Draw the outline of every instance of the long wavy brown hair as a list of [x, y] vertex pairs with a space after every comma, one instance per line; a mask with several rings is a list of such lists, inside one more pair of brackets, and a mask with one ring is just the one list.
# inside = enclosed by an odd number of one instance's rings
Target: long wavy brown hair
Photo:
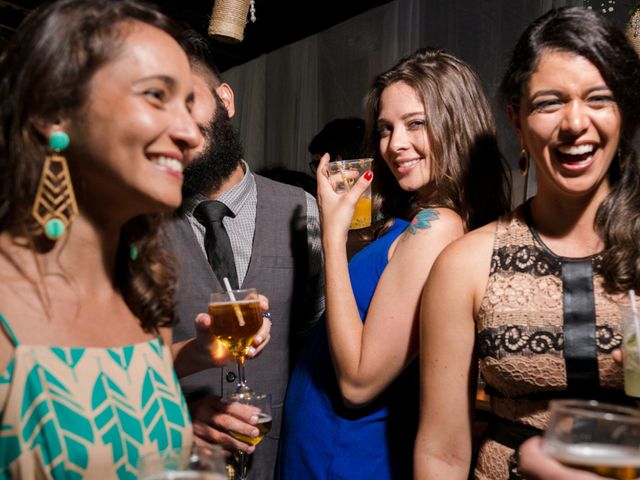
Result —
[[[36, 254], [42, 251], [43, 242], [36, 230], [30, 213], [47, 149], [45, 140], [34, 126], [37, 120], [50, 120], [80, 109], [86, 102], [89, 81], [98, 69], [117, 55], [125, 34], [119, 26], [134, 21], [149, 24], [178, 39], [182, 28], [150, 5], [134, 0], [60, 0], [41, 6], [28, 16], [13, 36], [0, 60], [0, 231], [9, 233], [15, 238], [27, 238]], [[117, 252], [115, 276], [117, 287], [145, 330], [153, 331], [174, 321], [173, 293], [175, 282], [175, 273], [168, 254], [161, 246], [158, 238], [161, 215], [150, 215], [133, 218], [122, 228]], [[129, 246], [135, 242], [140, 256], [135, 261], [131, 261]]]
[[[468, 231], [492, 221], [510, 209], [510, 177], [497, 144], [494, 118], [478, 77], [469, 65], [442, 49], [424, 47], [401, 59], [395, 66], [374, 78], [367, 97], [367, 136], [369, 149], [374, 152], [374, 189], [376, 193], [376, 207], [382, 218], [377, 235], [385, 231], [391, 219], [395, 217], [409, 219], [424, 207], [448, 207], [461, 215]], [[380, 98], [385, 88], [397, 82], [403, 82], [412, 87], [422, 101], [428, 119], [426, 127], [432, 157], [431, 174], [435, 195], [430, 205], [420, 204], [417, 192], [403, 191], [381, 155], [379, 147], [380, 137], [377, 130], [377, 122], [380, 111]]]
[[599, 71], [607, 85], [613, 93], [622, 117], [620, 142], [617, 155], [612, 162], [608, 173], [611, 190], [598, 209], [595, 221], [595, 229], [602, 237], [604, 245], [602, 268], [606, 289], [612, 293], [623, 293], [633, 288], [640, 293], [640, 163], [632, 142], [640, 121], [640, 89], [637, 84], [640, 77], [640, 59], [623, 32], [605, 17], [589, 9], [577, 7], [568, 7], [550, 11], [538, 19], [527, 28], [516, 45], [501, 84], [500, 90], [505, 103], [517, 112], [522, 94], [542, 55], [551, 50], [573, 53], [589, 60]]

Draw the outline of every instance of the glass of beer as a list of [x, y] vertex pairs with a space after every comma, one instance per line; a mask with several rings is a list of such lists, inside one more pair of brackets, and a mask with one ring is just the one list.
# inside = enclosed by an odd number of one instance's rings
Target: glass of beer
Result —
[[[359, 178], [372, 167], [372, 158], [365, 158], [361, 159], [332, 161], [327, 165], [327, 174], [334, 191], [338, 193], [346, 193]], [[351, 230], [365, 228], [371, 226], [371, 212], [372, 208], [371, 189], [370, 185], [359, 199], [356, 204], [350, 227]]]
[[170, 449], [145, 455], [138, 460], [138, 478], [142, 480], [167, 480], [182, 479], [205, 480], [227, 480], [223, 450], [218, 445], [194, 446], [175, 449]]
[[640, 410], [589, 400], [552, 400], [550, 404], [550, 422], [544, 434], [544, 451], [560, 462], [571, 467], [592, 472], [605, 477], [621, 480], [632, 480], [640, 476]]
[[[241, 441], [252, 445], [256, 445], [262, 441], [270, 429], [272, 424], [272, 412], [271, 407], [272, 401], [272, 397], [270, 393], [245, 392], [237, 392], [229, 396], [227, 401], [240, 403], [253, 406], [259, 409], [257, 426], [259, 433], [257, 437], [249, 437], [229, 430], [229, 434]], [[245, 452], [237, 451], [235, 455], [237, 461], [236, 480], [247, 480], [247, 461]]]
[[243, 392], [251, 391], [246, 382], [244, 364], [248, 350], [252, 343], [254, 337], [261, 327], [263, 320], [260, 310], [258, 292], [255, 288], [233, 290], [211, 293], [208, 310], [211, 320], [210, 332], [217, 337], [222, 344], [226, 346], [236, 359], [238, 367], [238, 379], [237, 392]]

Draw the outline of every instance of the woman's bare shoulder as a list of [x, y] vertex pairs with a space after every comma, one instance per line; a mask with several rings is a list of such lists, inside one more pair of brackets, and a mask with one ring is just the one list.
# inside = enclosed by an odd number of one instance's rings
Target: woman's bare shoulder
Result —
[[492, 250], [497, 226], [497, 222], [493, 222], [488, 224], [467, 233], [450, 244], [442, 254], [453, 257], [463, 256], [464, 257], [473, 257], [484, 252]]
[[470, 232], [449, 244], [440, 254], [434, 264], [427, 284], [428, 290], [440, 289], [447, 285], [457, 289], [461, 296], [466, 291], [470, 298], [474, 299], [475, 305], [482, 298], [487, 279], [489, 274], [495, 234], [497, 223], [493, 222]]

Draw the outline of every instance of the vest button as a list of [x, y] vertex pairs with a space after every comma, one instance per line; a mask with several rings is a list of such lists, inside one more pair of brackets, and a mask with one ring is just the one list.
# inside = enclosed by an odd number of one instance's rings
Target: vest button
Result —
[[226, 375], [226, 379], [228, 383], [234, 382], [236, 378], [236, 374], [232, 371], [228, 371]]

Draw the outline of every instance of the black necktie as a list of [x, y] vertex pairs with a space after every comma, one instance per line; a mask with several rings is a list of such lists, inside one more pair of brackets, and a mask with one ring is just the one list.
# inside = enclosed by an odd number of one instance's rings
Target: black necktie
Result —
[[196, 208], [194, 212], [194, 217], [206, 228], [205, 241], [205, 249], [207, 253], [208, 260], [221, 285], [224, 287], [223, 278], [227, 277], [233, 289], [239, 288], [237, 275], [233, 253], [228, 235], [223, 225], [222, 221], [225, 216], [235, 216], [226, 205], [218, 201], [213, 200], [201, 202]]

